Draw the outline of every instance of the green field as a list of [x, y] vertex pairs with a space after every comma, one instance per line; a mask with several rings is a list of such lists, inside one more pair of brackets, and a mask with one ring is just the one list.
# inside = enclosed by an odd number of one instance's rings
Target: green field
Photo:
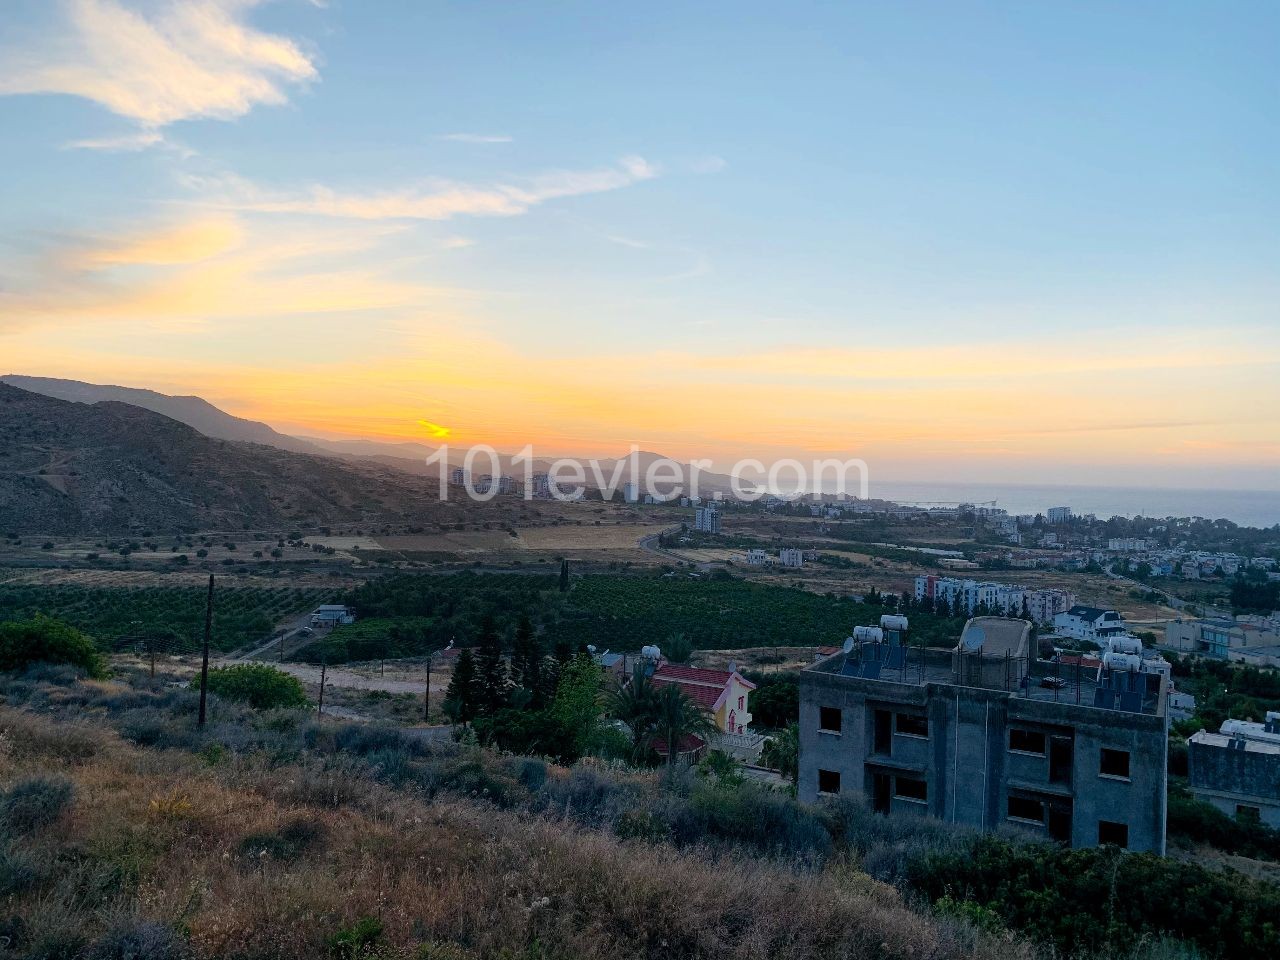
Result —
[[[91, 587], [71, 585], [0, 584], [0, 621], [22, 619], [41, 613], [66, 621], [94, 638], [102, 647], [109, 648], [130, 637], [162, 640], [166, 650], [196, 650], [203, 633], [206, 590], [197, 586], [161, 587]], [[332, 599], [333, 591], [315, 588], [236, 586], [219, 586], [215, 595], [212, 641], [218, 650], [231, 650], [269, 636], [278, 621]]]

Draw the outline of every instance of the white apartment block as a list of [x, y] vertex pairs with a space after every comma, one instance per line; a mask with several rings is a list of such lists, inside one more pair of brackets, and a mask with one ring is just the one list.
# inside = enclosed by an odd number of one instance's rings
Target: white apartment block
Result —
[[719, 535], [721, 529], [720, 524], [720, 515], [714, 504], [703, 507], [698, 507], [695, 511], [695, 520], [694, 527], [696, 531]]
[[804, 561], [804, 554], [802, 550], [797, 548], [785, 548], [779, 550], [778, 559], [779, 563], [784, 567], [793, 568], [799, 568], [803, 567]]
[[992, 613], [1015, 617], [1027, 616], [1038, 623], [1045, 624], [1052, 622], [1057, 614], [1064, 612], [1075, 605], [1075, 596], [1068, 591], [1053, 589], [1030, 590], [1017, 585], [926, 575], [915, 578], [913, 595], [918, 602], [928, 599], [943, 600], [954, 610], [958, 607], [971, 615], [981, 606]]
[[1072, 509], [1067, 506], [1058, 506], [1048, 508], [1046, 512], [1046, 518], [1049, 523], [1054, 524], [1061, 524], [1069, 522], [1072, 517]]
[[627, 482], [623, 488], [623, 498], [626, 503], [638, 503], [640, 498], [639, 485], [634, 482]]

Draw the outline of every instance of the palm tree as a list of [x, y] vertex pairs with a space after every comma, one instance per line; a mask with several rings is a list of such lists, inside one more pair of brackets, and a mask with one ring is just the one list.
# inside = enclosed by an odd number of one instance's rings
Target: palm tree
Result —
[[637, 664], [631, 677], [620, 680], [616, 688], [607, 695], [606, 708], [609, 716], [626, 724], [632, 733], [632, 760], [639, 761], [645, 757], [657, 720], [657, 692], [642, 664]]
[[657, 695], [657, 712], [654, 734], [666, 742], [668, 755], [667, 760], [669, 773], [674, 771], [680, 742], [690, 735], [708, 738], [714, 728], [710, 716], [675, 683], [663, 684]]

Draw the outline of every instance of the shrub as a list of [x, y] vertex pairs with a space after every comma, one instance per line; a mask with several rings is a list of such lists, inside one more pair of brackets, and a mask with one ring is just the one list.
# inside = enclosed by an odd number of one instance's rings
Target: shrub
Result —
[[317, 846], [323, 838], [323, 831], [315, 822], [304, 820], [297, 820], [283, 826], [277, 830], [252, 833], [245, 836], [237, 847], [241, 857], [266, 857], [279, 861], [293, 861]]
[[61, 621], [38, 614], [31, 619], [0, 623], [0, 670], [15, 670], [37, 662], [70, 664], [80, 667], [93, 677], [106, 676], [106, 663], [90, 638]]
[[43, 873], [32, 851], [19, 848], [15, 845], [0, 850], [0, 897], [21, 893], [29, 889], [42, 879]]
[[7, 830], [10, 834], [24, 835], [45, 827], [57, 820], [70, 806], [74, 792], [71, 782], [63, 778], [38, 776], [18, 781], [0, 796], [0, 815]]
[[343, 928], [329, 938], [328, 945], [331, 954], [338, 960], [355, 960], [370, 953], [373, 947], [382, 936], [383, 926], [381, 921], [373, 917], [366, 916], [349, 926]]
[[87, 960], [184, 960], [192, 955], [189, 945], [169, 927], [148, 920], [130, 919], [115, 926], [90, 947], [86, 954]]
[[[291, 675], [265, 664], [245, 663], [210, 670], [208, 676], [209, 691], [225, 699], [246, 704], [256, 709], [267, 709], [305, 707], [309, 702], [304, 689], [299, 680]], [[198, 689], [200, 683], [198, 677], [193, 685]]]

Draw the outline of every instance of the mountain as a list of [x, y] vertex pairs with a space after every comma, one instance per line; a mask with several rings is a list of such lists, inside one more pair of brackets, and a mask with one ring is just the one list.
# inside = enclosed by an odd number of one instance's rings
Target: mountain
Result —
[[[433, 481], [372, 463], [352, 463], [325, 456], [299, 454], [262, 445], [211, 438], [175, 419], [116, 400], [88, 404], [57, 399], [0, 383], [0, 531], [59, 535], [253, 529], [396, 520], [424, 523], [458, 519], [455, 505], [438, 503]], [[497, 515], [498, 507], [468, 503], [467, 511]]]
[[0, 377], [0, 381], [23, 390], [76, 403], [91, 404], [103, 401], [116, 401], [149, 410], [188, 425], [206, 436], [219, 439], [268, 445], [293, 452], [317, 454], [330, 452], [309, 441], [282, 434], [264, 423], [235, 417], [198, 396], [173, 396], [146, 389], [94, 384], [80, 381], [10, 374]]
[[[30, 392], [84, 405], [107, 401], [131, 404], [188, 425], [207, 437], [246, 443], [260, 444], [291, 452], [367, 461], [417, 476], [438, 477], [439, 466], [424, 464], [436, 448], [417, 442], [391, 442], [362, 439], [338, 440], [292, 436], [280, 433], [267, 424], [232, 416], [198, 396], [173, 396], [146, 389], [94, 384], [80, 381], [12, 374], [0, 377], [0, 382]], [[637, 455], [638, 471], [633, 473], [628, 457], [598, 459], [599, 475], [607, 486], [616, 476], [618, 488], [629, 480], [642, 483], [650, 463], [666, 457], [646, 450]], [[700, 492], [704, 495], [730, 492], [730, 476], [700, 472]], [[511, 455], [498, 454], [498, 473], [522, 477], [527, 465], [514, 463]], [[550, 455], [533, 461], [527, 468], [530, 473], [546, 472], [559, 457]], [[567, 459], [581, 459], [587, 474], [587, 487], [598, 487], [591, 461], [569, 455]], [[488, 457], [474, 458], [474, 472], [481, 475], [491, 472]], [[451, 449], [449, 459], [453, 465], [463, 465], [466, 449]], [[690, 467], [678, 463], [685, 485], [689, 481]]]

